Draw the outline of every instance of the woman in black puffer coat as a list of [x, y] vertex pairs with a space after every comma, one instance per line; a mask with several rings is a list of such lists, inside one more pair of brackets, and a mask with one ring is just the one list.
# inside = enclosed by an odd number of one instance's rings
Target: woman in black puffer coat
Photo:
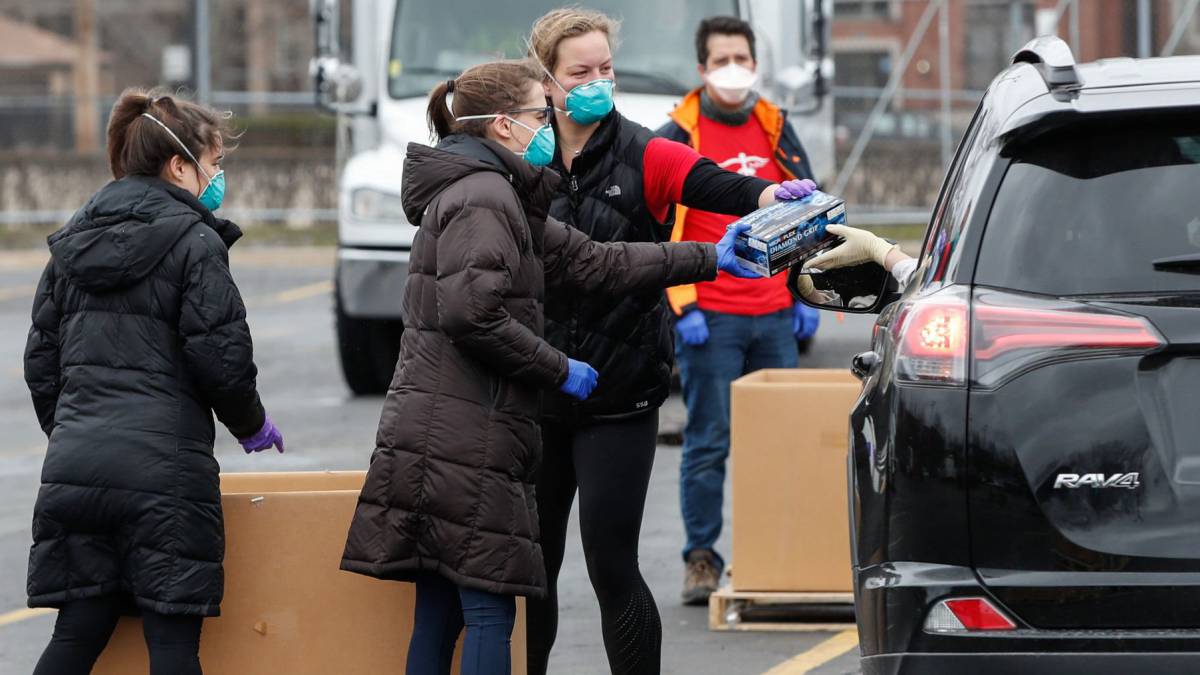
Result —
[[41, 426], [50, 439], [35, 509], [28, 577], [29, 606], [60, 608], [53, 636], [34, 675], [87, 674], [102, 651], [122, 611], [135, 607], [143, 614], [152, 674], [200, 674], [198, 654], [202, 618], [218, 615], [223, 589], [224, 540], [213, 412], [249, 452], [283, 445], [280, 433], [265, 414], [256, 389], [256, 371], [243, 303], [228, 267], [228, 249], [242, 234], [235, 224], [212, 215], [223, 193], [221, 116], [215, 111], [181, 100], [127, 90], [115, 105], [108, 129], [109, 161], [115, 180], [104, 187], [49, 240], [51, 256], [37, 290], [25, 358], [25, 375]]
[[506, 674], [515, 609], [513, 596], [544, 596], [546, 584], [533, 483], [542, 455], [538, 418], [543, 392], [560, 390], [578, 399], [588, 398], [596, 376], [587, 364], [571, 360], [543, 339], [543, 299], [546, 285], [609, 295], [681, 283], [686, 279], [710, 279], [733, 263], [732, 233], [720, 244], [600, 244], [546, 215], [560, 179], [554, 172], [534, 166], [549, 160], [554, 144], [537, 70], [522, 61], [479, 65], [435, 89], [428, 108], [432, 126], [441, 141], [436, 148], [409, 144], [403, 174], [403, 202], [408, 219], [418, 227], [404, 300], [405, 328], [399, 360], [383, 407], [372, 461], [348, 535], [341, 568], [383, 579], [417, 582], [415, 629], [408, 654], [408, 675], [448, 674], [455, 642], [465, 622], [463, 675]]

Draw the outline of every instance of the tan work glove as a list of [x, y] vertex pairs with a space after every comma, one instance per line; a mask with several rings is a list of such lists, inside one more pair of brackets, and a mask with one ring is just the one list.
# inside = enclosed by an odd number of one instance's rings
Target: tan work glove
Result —
[[789, 281], [789, 290], [795, 299], [799, 300], [803, 299], [816, 305], [830, 305], [833, 301], [833, 296], [826, 292], [815, 289], [813, 282], [808, 274], [797, 273], [790, 276]]
[[898, 246], [887, 241], [868, 231], [841, 225], [827, 225], [826, 232], [845, 238], [844, 242], [831, 250], [814, 257], [805, 264], [806, 268], [828, 270], [856, 265], [871, 261], [883, 266], [889, 253]]
[[817, 293], [809, 274], [798, 274], [794, 276], [794, 282], [790, 289], [793, 295], [797, 299], [807, 299], [811, 301], [815, 301], [817, 297]]

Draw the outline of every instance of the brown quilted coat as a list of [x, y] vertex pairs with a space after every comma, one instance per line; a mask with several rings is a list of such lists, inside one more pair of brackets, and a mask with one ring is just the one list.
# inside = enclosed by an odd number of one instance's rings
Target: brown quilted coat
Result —
[[534, 479], [542, 453], [538, 419], [543, 391], [557, 389], [567, 376], [567, 357], [542, 339], [545, 284], [560, 284], [580, 293], [615, 294], [711, 279], [716, 277], [715, 251], [711, 244], [599, 244], [545, 215], [560, 177], [550, 170], [537, 169], [496, 143], [472, 137], [454, 135], [435, 148], [410, 143], [403, 173], [403, 204], [410, 221], [420, 228], [414, 242], [404, 301], [406, 319], [400, 356], [383, 408], [368, 476], [350, 528], [341, 568], [384, 579], [410, 580], [418, 570], [435, 571], [459, 585], [502, 594], [543, 596], [546, 580], [538, 532]]

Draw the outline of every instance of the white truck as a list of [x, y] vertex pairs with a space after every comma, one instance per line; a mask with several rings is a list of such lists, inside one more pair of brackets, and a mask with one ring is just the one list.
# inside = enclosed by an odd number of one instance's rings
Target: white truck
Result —
[[[409, 224], [401, 207], [401, 173], [407, 142], [430, 142], [425, 113], [428, 92], [437, 84], [482, 61], [524, 56], [524, 39], [536, 18], [566, 0], [344, 0], [312, 0], [317, 50], [312, 66], [319, 106], [338, 115], [339, 216], [335, 295], [336, 330], [343, 373], [351, 391], [360, 395], [385, 391], [396, 363], [402, 329], [402, 298], [415, 227]], [[756, 29], [761, 91], [787, 110], [819, 177], [830, 177], [833, 163], [832, 106], [824, 101], [833, 65], [825, 50], [833, 0], [591, 0], [585, 4], [622, 20], [616, 59], [617, 110], [651, 129], [659, 127], [683, 94], [699, 84], [693, 35], [701, 19], [718, 14], [746, 18]]]

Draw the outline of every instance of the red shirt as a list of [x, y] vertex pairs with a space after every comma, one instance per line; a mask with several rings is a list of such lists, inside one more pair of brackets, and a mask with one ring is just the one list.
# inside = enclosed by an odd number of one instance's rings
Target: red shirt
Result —
[[[725, 125], [701, 115], [699, 121], [700, 154], [710, 158], [723, 168], [746, 175], [753, 175], [772, 182], [781, 182], [786, 177], [773, 158], [775, 151], [766, 132], [753, 115], [739, 127]], [[786, 273], [763, 279], [743, 279], [720, 272], [716, 280], [697, 284], [697, 304], [701, 309], [721, 313], [757, 316], [791, 308], [793, 301], [786, 287]], [[686, 213], [682, 240], [717, 242], [735, 217], [690, 208]]]
[[662, 138], [655, 137], [648, 142], [643, 153], [643, 188], [644, 200], [652, 216], [661, 223], [666, 219], [671, 206], [680, 202], [682, 198], [684, 184], [689, 173], [701, 156], [690, 146]]

